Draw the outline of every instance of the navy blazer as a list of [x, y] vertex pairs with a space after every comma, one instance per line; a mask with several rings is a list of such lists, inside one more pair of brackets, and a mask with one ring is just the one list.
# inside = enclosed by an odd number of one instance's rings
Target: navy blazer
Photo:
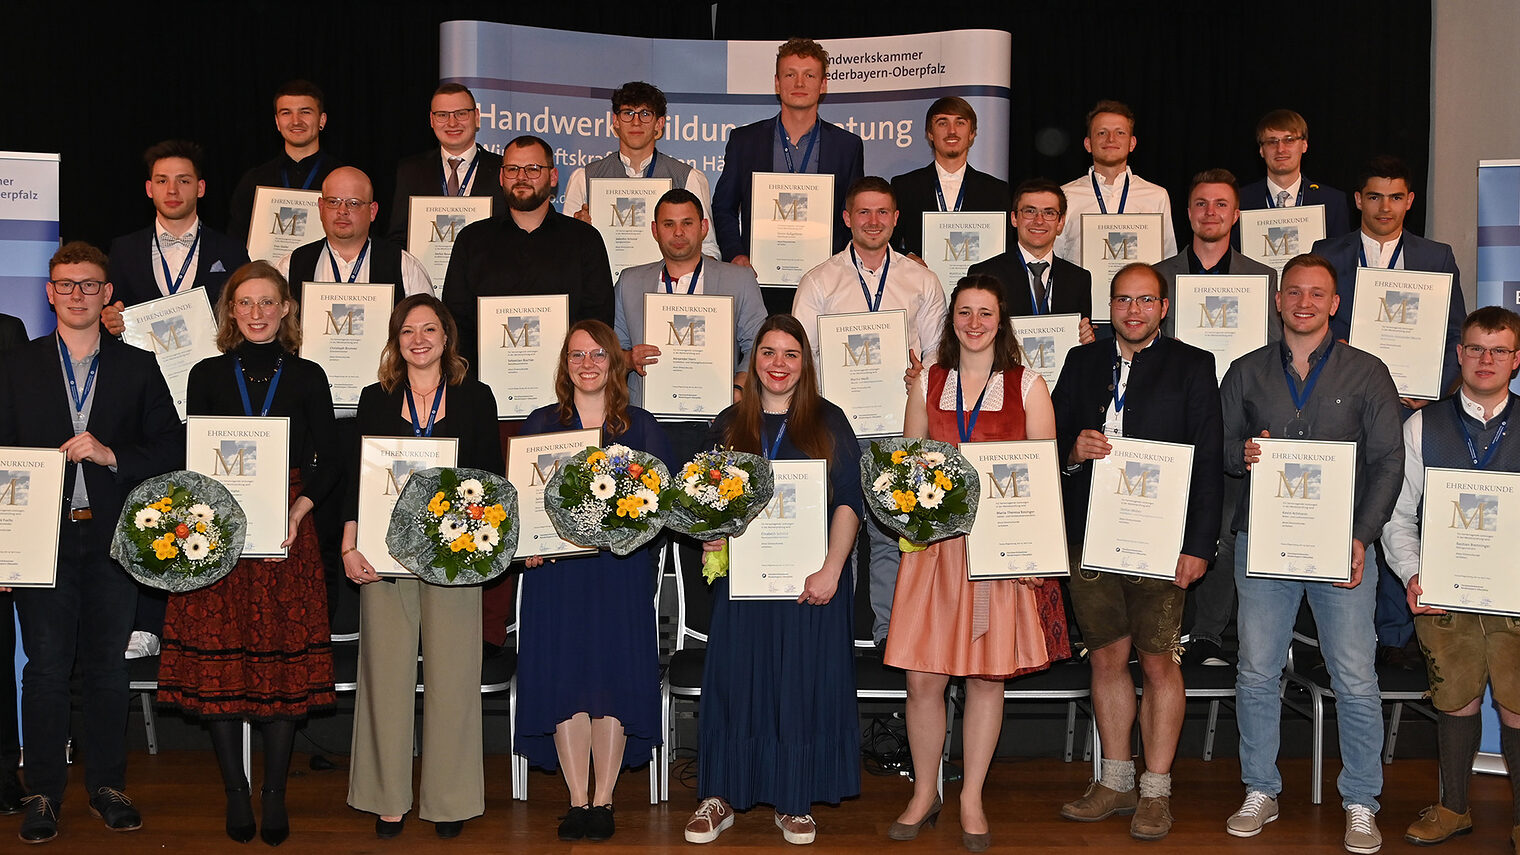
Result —
[[[1021, 252], [1015, 242], [1011, 250], [970, 266], [968, 275], [989, 275], [999, 280], [1003, 286], [1006, 301], [1011, 316], [1024, 316], [1034, 314], [1030, 280]], [[1052, 254], [1052, 267], [1047, 277], [1051, 289], [1049, 314], [1077, 314], [1090, 319], [1092, 314], [1091, 272]]]
[[[935, 190], [937, 177], [936, 166], [932, 163], [891, 179], [900, 216], [892, 237], [892, 245], [901, 252], [923, 256], [922, 213], [939, 211]], [[1008, 183], [991, 175], [975, 170], [968, 162], [963, 179], [963, 196], [961, 210], [967, 212], [999, 211], [1007, 215], [1011, 209], [1011, 191]], [[1011, 246], [1015, 236], [1009, 227], [1006, 245]], [[946, 204], [953, 206], [955, 199], [946, 199]]]
[[[1124, 409], [1124, 437], [1193, 444], [1194, 454], [1182, 552], [1209, 561], [1215, 557], [1222, 513], [1223, 477], [1222, 410], [1212, 354], [1163, 335], [1137, 353], [1130, 370]], [[1102, 431], [1108, 406], [1112, 403], [1113, 371], [1118, 356], [1115, 339], [1105, 339], [1071, 349], [1052, 394], [1060, 459], [1064, 464], [1082, 429]], [[1069, 541], [1080, 542], [1086, 529], [1086, 514], [1093, 467], [1088, 461], [1063, 481]]]
[[[66, 466], [61, 513], [67, 513], [77, 472], [83, 471], [91, 508], [98, 522], [92, 527], [97, 549], [106, 553], [127, 494], [144, 479], [185, 466], [185, 435], [167, 386], [152, 354], [121, 342], [112, 335], [100, 335], [100, 360], [87, 429], [98, 441], [112, 449], [117, 458], [117, 470], [93, 463]], [[0, 364], [0, 446], [56, 448], [75, 435], [56, 336], [50, 333], [12, 350]]]
[[[154, 276], [153, 239], [156, 228], [156, 219], [153, 226], [115, 238], [109, 250], [110, 278], [113, 285], [113, 301], [119, 301], [128, 307], [164, 296]], [[245, 247], [229, 237], [202, 224], [194, 286], [205, 288], [214, 313], [223, 285], [233, 272], [250, 261]]]
[[[392, 243], [406, 249], [409, 212], [409, 200], [411, 196], [445, 196], [447, 181], [440, 147], [434, 146], [428, 150], [403, 159], [397, 165], [396, 186], [386, 238]], [[477, 144], [474, 174], [468, 196], [493, 196], [492, 215], [500, 215], [507, 209], [500, 182], [500, 172], [502, 157]]]
[[[1346, 193], [1330, 186], [1312, 182], [1305, 176], [1301, 185], [1305, 205], [1323, 204], [1325, 208], [1325, 233], [1327, 238], [1335, 238], [1353, 229]], [[1256, 181], [1240, 187], [1238, 193], [1240, 210], [1258, 210], [1270, 207], [1267, 196], [1267, 181], [1264, 177]], [[1238, 225], [1233, 229], [1232, 243], [1233, 249], [1240, 250], [1240, 234]]]
[[[713, 194], [711, 220], [724, 261], [732, 261], [736, 256], [749, 254], [752, 181], [753, 172], [773, 172], [773, 155], [778, 117], [773, 116], [758, 122], [733, 129], [726, 145], [723, 170]], [[844, 227], [842, 217], [847, 189], [863, 175], [863, 143], [860, 137], [820, 118], [817, 123], [821, 129], [815, 157], [819, 164], [818, 174], [833, 174], [836, 213], [833, 224], [833, 249], [835, 253], [843, 251], [850, 238], [849, 230]]]

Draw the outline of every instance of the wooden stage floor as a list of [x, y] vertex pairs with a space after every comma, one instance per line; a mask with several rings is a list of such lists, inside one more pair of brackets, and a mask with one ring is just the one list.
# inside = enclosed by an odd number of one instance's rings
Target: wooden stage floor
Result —
[[[701, 848], [684, 842], [681, 830], [695, 803], [694, 790], [672, 778], [669, 804], [648, 805], [646, 771], [624, 773], [617, 790], [617, 835], [604, 843], [558, 841], [555, 831], [566, 804], [561, 780], [535, 770], [530, 774], [528, 802], [511, 802], [507, 757], [487, 756], [487, 811], [467, 824], [459, 839], [438, 840], [431, 825], [410, 817], [404, 834], [390, 841], [375, 838], [372, 817], [346, 807], [347, 771], [306, 771], [304, 755], [297, 755], [288, 795], [293, 831], [281, 853], [343, 853], [618, 853], [789, 850], [764, 806], [738, 816], [737, 824], [715, 843]], [[1164, 842], [1142, 843], [1129, 838], [1127, 817], [1094, 824], [1071, 823], [1058, 818], [1059, 805], [1082, 792], [1091, 766], [1052, 759], [1010, 759], [993, 763], [987, 798], [994, 852], [1045, 853], [1103, 852], [1196, 853], [1227, 851], [1305, 855], [1340, 852], [1344, 818], [1333, 790], [1338, 763], [1327, 759], [1326, 805], [1308, 804], [1309, 760], [1284, 761], [1283, 817], [1249, 841], [1227, 836], [1222, 825], [1243, 796], [1235, 759], [1180, 759], [1174, 778], [1174, 831]], [[129, 760], [129, 794], [144, 812], [145, 827], [134, 833], [111, 833], [87, 812], [80, 769], [74, 768], [57, 839], [44, 847], [23, 847], [14, 836], [20, 817], [0, 817], [0, 852], [79, 853], [106, 855], [254, 852], [267, 849], [260, 840], [238, 846], [223, 835], [223, 792], [210, 751], [173, 751], [154, 756], [135, 752]], [[857, 853], [875, 850], [884, 855], [961, 851], [954, 783], [947, 786], [947, 803], [939, 825], [912, 842], [889, 842], [884, 833], [908, 798], [907, 779], [864, 775], [862, 797], [815, 813], [821, 830], [810, 852]], [[1401, 838], [1404, 829], [1435, 796], [1435, 762], [1430, 759], [1401, 759], [1388, 766], [1379, 825], [1385, 840], [1383, 852], [1416, 851]], [[1510, 793], [1507, 779], [1479, 774], [1471, 785], [1476, 832], [1443, 845], [1441, 853], [1509, 853]]]

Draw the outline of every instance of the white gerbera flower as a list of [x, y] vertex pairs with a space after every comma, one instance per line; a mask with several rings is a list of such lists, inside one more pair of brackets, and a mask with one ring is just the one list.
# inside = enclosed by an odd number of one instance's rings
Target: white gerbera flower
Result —
[[635, 495], [644, 500], [646, 508], [653, 510], [658, 508], [659, 500], [658, 494], [653, 491], [646, 488], [641, 488], [635, 492]]
[[945, 492], [933, 483], [926, 482], [918, 487], [917, 494], [918, 503], [925, 508], [932, 509], [937, 508], [943, 500]]
[[199, 561], [208, 558], [210, 551], [210, 542], [203, 534], [195, 533], [185, 539], [183, 547], [185, 556], [192, 561]]
[[616, 492], [616, 482], [610, 475], [602, 474], [594, 478], [591, 482], [590, 486], [592, 494], [599, 499], [606, 500], [612, 498]]
[[457, 493], [460, 498], [467, 502], [479, 502], [483, 496], [484, 492], [483, 484], [478, 480], [473, 478], [462, 481], [457, 488]]
[[703, 492], [702, 488], [697, 484], [695, 478], [684, 481], [683, 490], [688, 496], [695, 498], [700, 498]]
[[730, 465], [725, 468], [725, 472], [727, 476], [738, 479], [743, 484], [747, 485], [749, 482], [749, 473], [739, 467]]
[[932, 468], [937, 468], [944, 464], [946, 459], [944, 454], [936, 451], [927, 451], [921, 455], [925, 463]]
[[461, 523], [458, 519], [451, 515], [446, 515], [441, 521], [437, 528], [439, 535], [443, 538], [445, 542], [452, 542], [460, 536], [468, 531], [468, 527]]
[[496, 530], [487, 524], [474, 531], [474, 540], [477, 552], [488, 553], [492, 551], [499, 542], [499, 536]]
[[191, 506], [188, 510], [190, 517], [197, 522], [211, 522], [215, 515], [214, 509], [204, 503], [198, 503]]
[[891, 471], [882, 471], [872, 485], [872, 491], [876, 493], [881, 493], [889, 487], [893, 479]]
[[144, 530], [157, 527], [160, 521], [162, 515], [158, 510], [151, 508], [143, 508], [137, 512], [134, 518], [135, 526], [140, 530]]

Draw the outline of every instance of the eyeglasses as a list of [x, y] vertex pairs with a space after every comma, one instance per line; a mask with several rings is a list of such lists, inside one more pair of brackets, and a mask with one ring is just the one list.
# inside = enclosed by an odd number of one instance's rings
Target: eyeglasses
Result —
[[1461, 345], [1462, 352], [1469, 358], [1479, 360], [1486, 354], [1490, 355], [1495, 361], [1506, 361], [1516, 353], [1515, 349], [1503, 347], [1487, 347], [1473, 344]]
[[77, 285], [83, 295], [93, 295], [98, 294], [106, 283], [101, 280], [75, 280], [60, 279], [48, 281], [57, 294], [64, 295], [72, 293]]
[[1259, 144], [1263, 147], [1270, 148], [1289, 146], [1305, 139], [1305, 137], [1300, 135], [1290, 135], [1286, 136], [1261, 139]]
[[504, 176], [510, 179], [515, 179], [520, 173], [531, 180], [537, 179], [546, 170], [550, 168], [549, 166], [537, 164], [521, 165], [509, 164], [502, 166], [501, 171]]
[[268, 298], [263, 298], [256, 301], [246, 298], [242, 298], [235, 301], [233, 305], [234, 310], [238, 315], [250, 315], [256, 306], [264, 314], [272, 313], [280, 303]]
[[1017, 213], [1024, 219], [1033, 220], [1042, 218], [1048, 220], [1056, 220], [1061, 216], [1058, 210], [1051, 208], [1037, 208], [1030, 206], [1026, 206], [1018, 209]]
[[1136, 297], [1125, 295], [1120, 295], [1111, 298], [1111, 304], [1115, 307], [1122, 309], [1127, 309], [1133, 304], [1139, 305], [1142, 310], [1149, 310], [1158, 306], [1162, 301], [1161, 297], [1150, 295], [1143, 295]]
[[655, 114], [651, 111], [647, 109], [641, 109], [637, 110], [625, 108], [615, 111], [615, 115], [625, 122], [635, 123], [646, 123], [655, 118]]
[[349, 198], [345, 199], [334, 197], [323, 197], [320, 199], [322, 206], [331, 210], [346, 209], [350, 211], [354, 211], [369, 204], [369, 203], [357, 198]]
[[583, 363], [589, 360], [597, 364], [605, 364], [608, 359], [608, 352], [604, 349], [599, 349], [592, 351], [574, 350], [568, 351], [568, 363]]
[[470, 108], [450, 111], [431, 111], [430, 115], [433, 122], [439, 124], [445, 124], [451, 119], [461, 123], [466, 121], [472, 117], [476, 111], [476, 108]]

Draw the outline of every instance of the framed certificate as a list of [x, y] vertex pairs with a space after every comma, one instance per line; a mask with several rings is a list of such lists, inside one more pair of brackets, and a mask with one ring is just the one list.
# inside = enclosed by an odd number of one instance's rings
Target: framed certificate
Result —
[[[807, 576], [821, 569], [826, 558], [828, 545], [827, 464], [822, 460], [778, 460], [772, 462], [775, 480], [775, 491], [771, 502], [749, 525], [742, 535], [730, 539], [730, 598], [734, 600], [795, 600], [801, 595]], [[850, 592], [841, 590], [836, 596], [849, 596]]]
[[323, 235], [319, 214], [321, 191], [258, 186], [255, 192], [247, 242], [248, 255], [251, 260], [263, 260], [274, 263], [298, 247], [315, 240]]
[[1520, 473], [1427, 467], [1421, 521], [1420, 581], [1423, 592], [1419, 599], [1421, 605], [1464, 611], [1520, 617], [1520, 585], [1516, 584], [1514, 556], [1520, 553], [1520, 528], [1505, 518], [1520, 509]]
[[183, 422], [186, 417], [186, 393], [190, 369], [199, 361], [219, 355], [216, 343], [217, 327], [205, 288], [182, 288], [176, 294], [152, 300], [123, 309], [121, 314], [124, 325], [122, 337], [126, 343], [153, 353], [171, 393], [177, 413]]
[[1352, 532], [1355, 495], [1356, 443], [1262, 438], [1255, 440], [1262, 447], [1259, 461], [1252, 465], [1249, 486], [1249, 525], [1247, 576], [1305, 581], [1348, 582], [1351, 576]]
[[1441, 372], [1446, 350], [1447, 323], [1453, 279], [1452, 274], [1359, 267], [1357, 271], [1349, 338], [1350, 345], [1377, 355], [1388, 368], [1401, 397], [1430, 400], [1441, 397]]
[[1296, 255], [1309, 252], [1315, 242], [1326, 237], [1325, 205], [1309, 205], [1293, 207], [1239, 211], [1240, 244], [1242, 254], [1274, 269], [1280, 276], [1283, 266]]
[[601, 429], [583, 429], [509, 438], [506, 477], [518, 491], [519, 525], [518, 547], [515, 560], [533, 556], [556, 557], [592, 553], [596, 551], [561, 538], [545, 509], [547, 483], [562, 463], [588, 448], [601, 445]]
[[290, 470], [289, 438], [289, 417], [191, 416], [186, 421], [186, 469], [206, 475], [222, 483], [242, 507], [247, 517], [247, 532], [241, 556], [251, 558], [285, 558], [289, 550], [281, 547], [288, 534]]
[[1109, 288], [1114, 275], [1126, 265], [1137, 262], [1154, 264], [1162, 260], [1164, 243], [1164, 215], [1159, 213], [1108, 214], [1085, 213], [1081, 215], [1081, 264], [1091, 275], [1093, 321], [1110, 322]]
[[755, 173], [752, 178], [749, 261], [761, 285], [796, 286], [804, 273], [831, 257], [833, 225], [840, 216], [834, 198], [834, 176], [830, 174]]
[[946, 212], [930, 211], [922, 213], [923, 261], [937, 276], [948, 298], [958, 281], [965, 276], [971, 265], [998, 255], [1005, 251], [1009, 214], [1005, 212]]
[[458, 439], [445, 437], [409, 437], [363, 436], [360, 443], [359, 491], [356, 547], [381, 577], [416, 578], [414, 574], [390, 556], [386, 541], [395, 504], [409, 477], [413, 472], [432, 468], [457, 466]]
[[1080, 344], [1080, 314], [1012, 316], [1008, 319], [1022, 354], [1023, 364], [1041, 375], [1048, 387], [1053, 389], [1063, 367], [1068, 352]]
[[976, 517], [966, 541], [967, 576], [972, 581], [1029, 577], [1069, 577], [1068, 548], [1064, 519], [1057, 446], [1054, 440], [1019, 441], [962, 443], [959, 449], [981, 477], [986, 490], [978, 501]]
[[857, 437], [901, 436], [908, 394], [902, 381], [907, 369], [907, 322], [905, 310], [883, 310], [874, 312], [821, 315], [818, 319], [819, 373], [822, 394], [845, 412]]
[[395, 299], [394, 285], [385, 284], [351, 284], [308, 282], [303, 285], [301, 314], [302, 340], [299, 355], [320, 365], [328, 376], [334, 407], [341, 409], [355, 409], [362, 389], [376, 380], [381, 354], [387, 339], [389, 320]]
[[[0, 447], [0, 586], [49, 588], [55, 586], [59, 536], [64, 510], [63, 488], [67, 463], [65, 454], [55, 448], [28, 448]], [[108, 521], [101, 524], [114, 525], [116, 521]]]
[[407, 243], [407, 251], [420, 261], [437, 290], [441, 290], [455, 241], [460, 230], [472, 223], [489, 218], [492, 214], [492, 196], [411, 196], [409, 200]]
[[478, 377], [490, 387], [496, 399], [499, 419], [522, 418], [538, 407], [555, 401], [553, 384], [560, 351], [569, 329], [569, 296], [561, 294], [523, 297], [478, 297]]
[[1176, 339], [1214, 353], [1217, 380], [1221, 382], [1230, 364], [1242, 355], [1265, 345], [1268, 340], [1269, 313], [1273, 303], [1270, 280], [1264, 275], [1189, 275], [1176, 276], [1175, 292], [1170, 301]]
[[1107, 437], [1112, 451], [1102, 460], [1094, 460], [1081, 567], [1085, 569], [1160, 579], [1174, 580], [1184, 534], [1192, 474], [1193, 449], [1191, 445], [1121, 437]]
[[653, 415], [688, 419], [711, 419], [732, 403], [731, 387], [734, 374], [735, 335], [734, 298], [726, 295], [695, 295], [647, 293], [644, 297], [645, 318], [642, 343], [658, 345], [661, 355], [656, 363], [647, 367], [644, 379], [644, 405]]
[[673, 186], [670, 178], [589, 178], [587, 203], [592, 223], [601, 234], [607, 250], [614, 279], [627, 267], [662, 260], [661, 251], [651, 231], [657, 201]]

